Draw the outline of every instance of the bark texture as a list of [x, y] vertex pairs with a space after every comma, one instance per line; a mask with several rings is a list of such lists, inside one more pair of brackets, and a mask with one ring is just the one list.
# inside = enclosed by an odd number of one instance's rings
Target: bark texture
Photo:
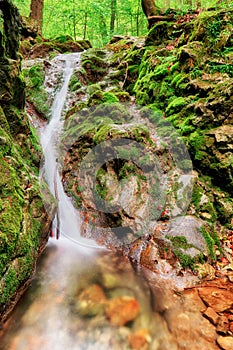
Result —
[[33, 0], [31, 1], [30, 12], [30, 18], [34, 20], [38, 23], [39, 31], [40, 32], [42, 32], [43, 13], [44, 4], [44, 0]]

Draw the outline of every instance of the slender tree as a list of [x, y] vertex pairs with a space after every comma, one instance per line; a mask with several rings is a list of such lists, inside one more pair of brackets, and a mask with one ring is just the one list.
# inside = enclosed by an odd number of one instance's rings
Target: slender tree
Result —
[[115, 26], [116, 12], [117, 0], [111, 0], [111, 11], [110, 26], [110, 33], [111, 35], [114, 31]]
[[84, 14], [84, 18], [83, 29], [83, 39], [86, 39], [87, 35], [87, 31], [88, 17], [88, 12], [86, 7]]
[[136, 15], [136, 34], [138, 37], [139, 33], [139, 23], [140, 9], [140, 0], [138, 0]]
[[103, 14], [100, 14], [100, 17], [99, 28], [102, 39], [103, 44], [106, 44], [108, 40], [108, 35], [106, 22], [104, 17]]
[[41, 34], [42, 30], [43, 14], [44, 3], [44, 0], [31, 0], [30, 11], [30, 18], [34, 20], [38, 23], [38, 29]]

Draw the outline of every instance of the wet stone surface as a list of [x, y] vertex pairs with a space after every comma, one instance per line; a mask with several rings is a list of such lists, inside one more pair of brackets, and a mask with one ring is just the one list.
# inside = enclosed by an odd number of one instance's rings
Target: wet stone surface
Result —
[[89, 349], [117, 350], [122, 349], [166, 350], [193, 349], [211, 350], [216, 349], [231, 349], [233, 322], [232, 295], [232, 283], [228, 277], [223, 276], [219, 279], [207, 280], [200, 284], [191, 275], [181, 276], [166, 274], [159, 274], [138, 266], [132, 267], [129, 260], [120, 255], [108, 252], [96, 253], [92, 252], [88, 255], [77, 245], [63, 238], [58, 243], [50, 242], [38, 268], [37, 274], [28, 291], [9, 321], [4, 327], [4, 331], [1, 338], [1, 350], [40, 350], [61, 349], [68, 348], [72, 350]]

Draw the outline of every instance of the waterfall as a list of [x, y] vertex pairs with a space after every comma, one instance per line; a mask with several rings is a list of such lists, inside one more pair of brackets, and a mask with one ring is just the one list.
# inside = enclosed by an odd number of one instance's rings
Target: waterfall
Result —
[[49, 123], [40, 130], [40, 138], [44, 156], [43, 163], [40, 173], [40, 180], [46, 182], [51, 192], [57, 201], [57, 213], [53, 223], [53, 230], [58, 238], [60, 234], [69, 238], [80, 245], [91, 248], [103, 248], [97, 245], [95, 241], [82, 237], [80, 233], [81, 218], [78, 211], [74, 207], [72, 202], [66, 194], [64, 190], [60, 174], [59, 173], [59, 166], [57, 161], [58, 157], [59, 148], [63, 125], [63, 112], [65, 105], [69, 87], [69, 83], [74, 70], [76, 68], [80, 66], [81, 58], [81, 53], [58, 55], [51, 63], [54, 65], [62, 66], [61, 63], [63, 63], [63, 70], [62, 87], [56, 92], [51, 109], [51, 117]]

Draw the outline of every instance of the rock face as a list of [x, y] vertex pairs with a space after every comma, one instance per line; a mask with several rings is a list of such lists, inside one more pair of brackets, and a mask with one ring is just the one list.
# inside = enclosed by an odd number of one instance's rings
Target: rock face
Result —
[[[218, 255], [222, 259], [220, 238], [231, 236], [233, 208], [232, 193], [232, 72], [231, 62], [232, 28], [232, 10], [225, 10], [205, 12], [175, 23], [158, 23], [150, 31], [145, 41], [138, 39], [115, 37], [107, 46], [108, 51], [95, 49], [87, 50], [82, 56], [82, 62], [72, 78], [70, 102], [70, 107], [67, 113], [67, 128], [64, 138], [64, 143], [68, 142], [64, 155], [63, 174], [64, 186], [68, 194], [82, 211], [84, 221], [83, 230], [87, 236], [92, 236], [94, 231], [96, 239], [110, 246], [120, 247], [119, 241], [125, 245], [134, 242], [128, 249], [134, 260], [141, 261], [138, 255], [143, 254], [143, 262], [154, 271], [157, 252], [163, 258], [170, 257], [170, 261], [174, 263], [174, 252], [183, 267], [194, 266], [198, 259], [208, 263], [215, 262]], [[154, 182], [159, 186], [153, 190], [143, 179], [144, 171], [138, 164], [135, 157], [130, 163], [125, 153], [123, 159], [106, 148], [107, 143], [121, 139], [121, 137], [143, 143], [146, 153], [149, 149], [158, 159], [157, 165], [158, 176]], [[187, 169], [189, 162], [186, 151], [173, 141], [179, 139], [180, 135], [189, 153], [194, 171], [192, 172], [193, 188], [187, 185]], [[142, 130], [141, 122], [136, 105], [145, 106], [142, 110], [149, 123], [146, 130]], [[97, 168], [93, 161], [97, 154], [101, 159]], [[231, 252], [225, 253], [229, 264], [232, 260]], [[79, 181], [80, 168], [84, 175], [85, 181]], [[184, 174], [176, 173], [177, 163]], [[144, 211], [148, 203], [152, 204], [150, 210]], [[220, 49], [222, 53], [221, 59], [216, 57]], [[107, 155], [108, 160], [101, 158], [101, 154]], [[217, 31], [214, 30], [216, 23], [220, 23]], [[154, 191], [153, 195], [147, 199], [147, 194]], [[150, 156], [147, 165], [152, 164]], [[137, 160], [142, 157], [138, 153]], [[167, 141], [169, 146], [164, 148]], [[106, 202], [111, 205], [106, 207]]]
[[11, 1], [0, 1], [0, 107], [0, 192], [1, 196], [0, 201], [0, 319], [4, 320], [28, 282], [34, 270], [37, 257], [47, 241], [50, 222], [44, 209], [39, 189], [37, 178], [38, 167], [40, 159], [38, 140], [32, 133], [23, 109], [25, 101], [24, 84], [21, 74], [21, 63], [18, 55], [19, 39], [19, 18], [17, 10]]
[[[223, 223], [230, 222], [233, 214], [232, 193], [233, 189], [232, 174], [232, 78], [232, 52], [230, 48], [232, 44], [232, 23], [233, 11], [205, 11], [192, 21], [180, 23], [159, 23], [151, 29], [146, 40], [147, 48], [142, 54], [143, 58], [139, 61], [138, 56], [132, 53], [131, 57], [135, 61], [129, 64], [138, 65], [138, 77], [133, 85], [131, 81], [133, 77], [129, 75], [125, 85], [135, 93], [137, 102], [143, 105], [149, 105], [156, 110], [175, 126], [186, 141], [194, 167], [199, 173], [194, 189], [193, 204], [192, 210], [199, 216], [210, 221], [219, 220]], [[217, 22], [220, 24], [217, 31], [212, 31]]]

